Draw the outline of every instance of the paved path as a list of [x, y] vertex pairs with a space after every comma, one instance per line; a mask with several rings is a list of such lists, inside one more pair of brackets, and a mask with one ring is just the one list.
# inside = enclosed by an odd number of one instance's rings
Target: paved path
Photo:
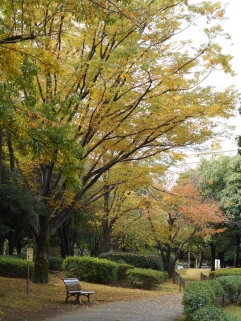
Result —
[[149, 299], [149, 298], [128, 302], [127, 301], [110, 303], [98, 305], [91, 305], [86, 308], [74, 313], [62, 315], [44, 320], [47, 321], [172, 321], [177, 320], [181, 316], [183, 311], [183, 307], [181, 303], [182, 298], [182, 294], [175, 295], [165, 296], [162, 297]]

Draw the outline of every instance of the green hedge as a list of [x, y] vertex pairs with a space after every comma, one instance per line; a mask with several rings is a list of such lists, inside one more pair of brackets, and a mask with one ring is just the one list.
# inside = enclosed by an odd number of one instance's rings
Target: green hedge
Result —
[[[27, 262], [25, 258], [25, 260], [20, 258], [9, 256], [0, 256], [0, 275], [6, 277], [13, 277], [22, 278], [22, 277], [26, 278], [27, 276]], [[33, 262], [29, 262], [29, 269], [30, 277], [31, 277], [33, 269]]]
[[212, 289], [212, 290], [214, 293], [215, 297], [222, 297], [225, 293], [225, 292], [222, 286], [218, 280], [208, 280], [208, 284]]
[[165, 280], [165, 273], [160, 271], [156, 271], [151, 269], [147, 269], [135, 268], [133, 269], [129, 269], [127, 272], [127, 277], [130, 281], [132, 286], [135, 287], [147, 289], [151, 289], [156, 285], [163, 283]]
[[231, 269], [218, 269], [214, 271], [212, 271], [209, 273], [209, 277], [212, 279], [214, 279], [221, 276], [236, 275], [240, 275], [241, 277], [241, 268], [233, 268]]
[[100, 258], [104, 258], [112, 261], [119, 262], [126, 262], [126, 263], [134, 266], [140, 268], [151, 269], [160, 271], [164, 271], [163, 264], [161, 257], [161, 256], [153, 254], [138, 254], [122, 252], [117, 252], [113, 253], [104, 253], [100, 255]]
[[217, 280], [220, 284], [222, 287], [224, 291], [226, 296], [233, 302], [235, 302], [239, 300], [241, 293], [241, 276], [237, 275], [231, 275], [227, 276], [221, 276], [217, 278]]
[[195, 312], [194, 312], [192, 320], [195, 321], [236, 321], [238, 320], [234, 319], [228, 315], [223, 311], [221, 307], [210, 305], [211, 306], [208, 305], [204, 307], [200, 309], [199, 309]]
[[117, 281], [121, 281], [120, 282], [127, 280], [127, 271], [131, 269], [133, 269], [135, 268], [131, 265], [124, 263], [118, 263], [117, 277]]
[[109, 283], [117, 278], [118, 265], [116, 262], [112, 262], [108, 260], [96, 258], [88, 257], [67, 257], [63, 262], [62, 266], [65, 271], [66, 277], [76, 277], [81, 280], [88, 282], [104, 284], [108, 284]]
[[215, 280], [201, 281], [190, 283], [185, 289], [182, 302], [184, 306], [184, 312], [188, 320], [193, 321], [231, 321], [235, 320], [227, 315], [219, 306], [217, 300], [220, 297], [224, 295], [228, 295], [234, 302], [238, 300], [241, 293], [241, 276], [234, 275], [232, 276], [227, 276], [219, 277]]
[[[4, 256], [0, 256], [0, 274], [1, 276], [12, 277], [26, 277], [27, 275], [27, 265], [26, 254], [24, 253], [20, 255]], [[50, 257], [49, 260], [49, 270], [56, 271], [58, 271], [62, 269], [62, 267], [63, 259], [58, 257]], [[33, 262], [29, 262], [29, 266], [30, 276], [32, 273], [34, 263]]]
[[191, 283], [185, 289], [182, 302], [184, 306], [184, 311], [185, 315], [189, 317], [193, 320], [192, 317], [193, 315], [197, 310], [210, 305], [214, 306], [217, 304], [215, 298], [215, 294], [212, 288], [208, 283], [208, 281], [199, 281]]
[[49, 270], [54, 271], [58, 271], [62, 270], [62, 266], [64, 259], [59, 257], [49, 257]]

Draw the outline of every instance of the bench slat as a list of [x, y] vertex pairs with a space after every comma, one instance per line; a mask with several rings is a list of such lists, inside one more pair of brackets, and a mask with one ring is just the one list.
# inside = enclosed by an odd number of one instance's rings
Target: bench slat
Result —
[[81, 286], [79, 280], [76, 278], [62, 278], [63, 281], [66, 287], [67, 295], [66, 293], [66, 298], [65, 302], [67, 302], [69, 298], [69, 297], [74, 296], [76, 297], [76, 302], [77, 300], [80, 304], [81, 302], [81, 298], [80, 300], [81, 295], [83, 295], [87, 297], [89, 302], [91, 302], [90, 299], [90, 295], [95, 293], [93, 292], [95, 291], [83, 291], [81, 290]]

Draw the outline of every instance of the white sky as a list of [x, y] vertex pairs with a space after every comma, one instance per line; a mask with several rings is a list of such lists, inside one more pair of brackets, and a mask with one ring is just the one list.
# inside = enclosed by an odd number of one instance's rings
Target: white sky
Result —
[[[241, 0], [211, 0], [214, 2], [218, 1], [222, 4], [227, 4], [226, 11], [226, 15], [228, 19], [222, 22], [223, 29], [231, 35], [232, 39], [223, 41], [221, 44], [224, 53], [230, 53], [233, 57], [232, 62], [232, 66], [234, 71], [237, 75], [233, 77], [220, 72], [214, 72], [208, 77], [207, 82], [213, 85], [223, 87], [227, 87], [230, 85], [235, 85], [236, 89], [241, 92], [241, 16], [240, 18], [241, 10]], [[208, 149], [206, 157], [210, 157], [217, 155], [228, 155], [233, 156], [237, 154], [237, 145], [235, 141], [235, 137], [241, 135], [241, 117], [237, 113], [237, 116], [229, 120], [228, 119], [228, 124], [235, 127], [233, 131], [227, 133], [227, 134], [221, 143], [222, 149], [216, 152], [212, 152], [212, 151]], [[192, 167], [199, 162], [199, 158], [192, 152], [191, 155], [187, 157], [186, 161], [182, 164], [180, 168], [175, 167], [174, 171], [182, 171], [190, 167]], [[189, 0], [189, 3], [197, 3], [201, 2], [201, 0]]]
[[[224, 41], [221, 45], [223, 48], [224, 53], [228, 53], [233, 56], [232, 63], [233, 69], [237, 75], [233, 77], [223, 74], [218, 74], [212, 76], [216, 84], [220, 84], [220, 86], [227, 86], [233, 84], [236, 86], [237, 90], [241, 91], [241, 36], [240, 38], [241, 30], [241, 20], [240, 16], [241, 10], [241, 0], [218, 0], [223, 4], [227, 4], [226, 15], [228, 19], [222, 23], [224, 30], [231, 34], [231, 41]], [[223, 149], [227, 150], [233, 147], [236, 149], [236, 144], [233, 140], [234, 136], [241, 135], [241, 118], [239, 115], [233, 119], [228, 122], [236, 127], [234, 131], [232, 136], [223, 143]]]

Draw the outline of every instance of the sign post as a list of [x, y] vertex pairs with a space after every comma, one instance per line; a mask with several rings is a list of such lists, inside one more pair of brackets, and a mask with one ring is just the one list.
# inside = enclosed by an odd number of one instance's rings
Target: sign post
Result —
[[27, 262], [27, 300], [29, 297], [29, 262], [32, 262], [33, 260], [33, 249], [31, 248], [27, 248], [27, 252], [26, 256]]

